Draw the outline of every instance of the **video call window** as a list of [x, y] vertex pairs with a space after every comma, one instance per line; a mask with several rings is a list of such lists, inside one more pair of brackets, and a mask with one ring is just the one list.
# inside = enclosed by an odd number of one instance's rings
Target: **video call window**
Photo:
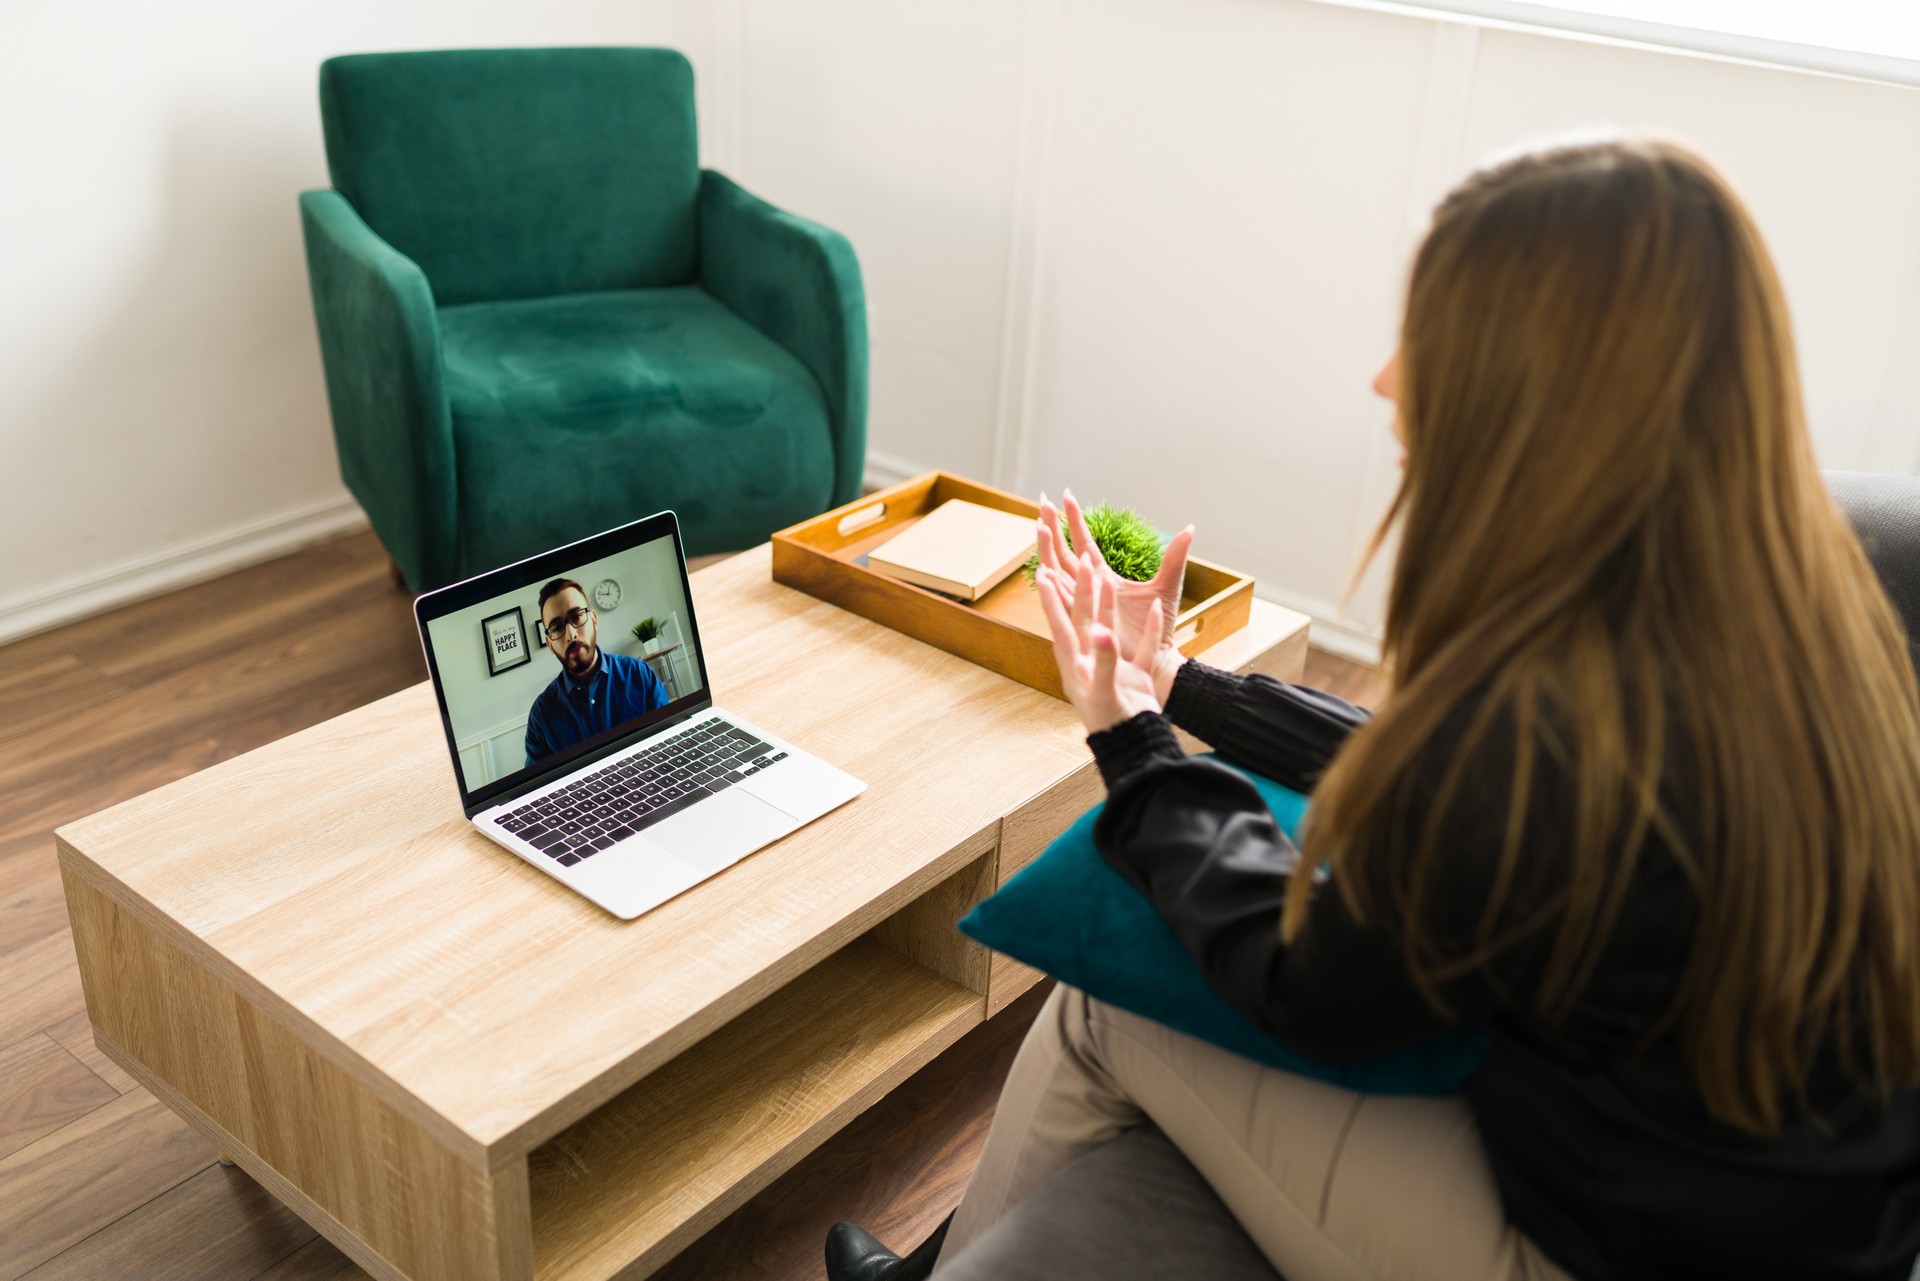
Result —
[[680, 568], [671, 536], [571, 569], [427, 623], [466, 791], [473, 792], [701, 691], [702, 667], [694, 648]]

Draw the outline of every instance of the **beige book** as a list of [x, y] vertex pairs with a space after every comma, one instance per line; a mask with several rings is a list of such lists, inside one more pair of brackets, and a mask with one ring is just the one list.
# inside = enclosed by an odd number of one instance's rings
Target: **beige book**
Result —
[[945, 502], [908, 529], [872, 550], [867, 557], [871, 568], [907, 582], [970, 601], [979, 599], [1029, 558], [1036, 543], [1035, 519], [956, 499]]

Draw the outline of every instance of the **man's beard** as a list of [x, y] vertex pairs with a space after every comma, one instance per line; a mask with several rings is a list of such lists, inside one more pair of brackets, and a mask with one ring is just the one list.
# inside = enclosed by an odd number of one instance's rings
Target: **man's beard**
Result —
[[597, 660], [597, 647], [580, 642], [578, 651], [570, 647], [566, 657], [563, 661], [563, 666], [569, 674], [577, 677], [585, 674], [591, 670]]

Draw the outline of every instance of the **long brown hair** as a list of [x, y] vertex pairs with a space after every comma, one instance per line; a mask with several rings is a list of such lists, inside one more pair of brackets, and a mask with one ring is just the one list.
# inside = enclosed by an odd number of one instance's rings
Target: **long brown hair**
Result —
[[[1744, 205], [1705, 160], [1672, 142], [1625, 140], [1537, 150], [1475, 174], [1442, 201], [1412, 269], [1403, 323], [1398, 398], [1408, 451], [1402, 485], [1373, 545], [1398, 521], [1401, 543], [1389, 590], [1385, 646], [1393, 684], [1378, 716], [1346, 744], [1319, 785], [1305, 840], [1308, 860], [1327, 860], [1352, 911], [1395, 916], [1410, 968], [1435, 1001], [1444, 979], [1482, 965], [1531, 929], [1551, 941], [1529, 1001], [1548, 1019], [1564, 1017], [1587, 985], [1653, 835], [1697, 895], [1697, 926], [1667, 1019], [1711, 1112], [1732, 1125], [1765, 1134], [1808, 1104], [1809, 1071], [1825, 1045], [1858, 1087], [1884, 1093], [1920, 1083], [1920, 698], [1903, 633], [1860, 547], [1827, 495], [1810, 448], [1786, 308], [1776, 271]], [[1418, 763], [1441, 750], [1459, 762], [1496, 747], [1516, 763], [1490, 896], [1471, 949], [1445, 956], [1423, 916], [1451, 869], [1433, 839], [1389, 856], [1391, 816], [1411, 805]], [[1546, 760], [1576, 821], [1551, 850], [1524, 846], [1522, 822]], [[1683, 824], [1662, 804], [1662, 781], [1683, 754], [1692, 808]], [[1522, 906], [1511, 887], [1538, 876], [1547, 858], [1552, 894]], [[1422, 804], [1438, 815], [1457, 801], [1458, 769]], [[1290, 938], [1305, 922], [1306, 893], [1290, 896], [1283, 928]], [[1465, 740], [1435, 734], [1471, 705]]]

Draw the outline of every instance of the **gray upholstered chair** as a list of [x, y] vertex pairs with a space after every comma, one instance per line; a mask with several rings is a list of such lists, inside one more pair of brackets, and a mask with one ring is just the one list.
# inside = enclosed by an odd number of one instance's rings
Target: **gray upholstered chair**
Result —
[[1916, 669], [1920, 669], [1920, 477], [1863, 473], [1831, 472], [1825, 474], [1832, 494], [1856, 531], [1887, 593], [1905, 625]]
[[[1010, 1210], [993, 1229], [940, 1267], [938, 1281], [1136, 1281], [1172, 1277], [1204, 1277], [1212, 1281], [1278, 1281], [1278, 1276], [1206, 1183], [1166, 1137], [1150, 1125], [1131, 1130], [1076, 1160]], [[1829, 488], [1855, 529], [1907, 629], [1916, 665], [1920, 669], [1920, 492], [1920, 477], [1828, 472]]]

